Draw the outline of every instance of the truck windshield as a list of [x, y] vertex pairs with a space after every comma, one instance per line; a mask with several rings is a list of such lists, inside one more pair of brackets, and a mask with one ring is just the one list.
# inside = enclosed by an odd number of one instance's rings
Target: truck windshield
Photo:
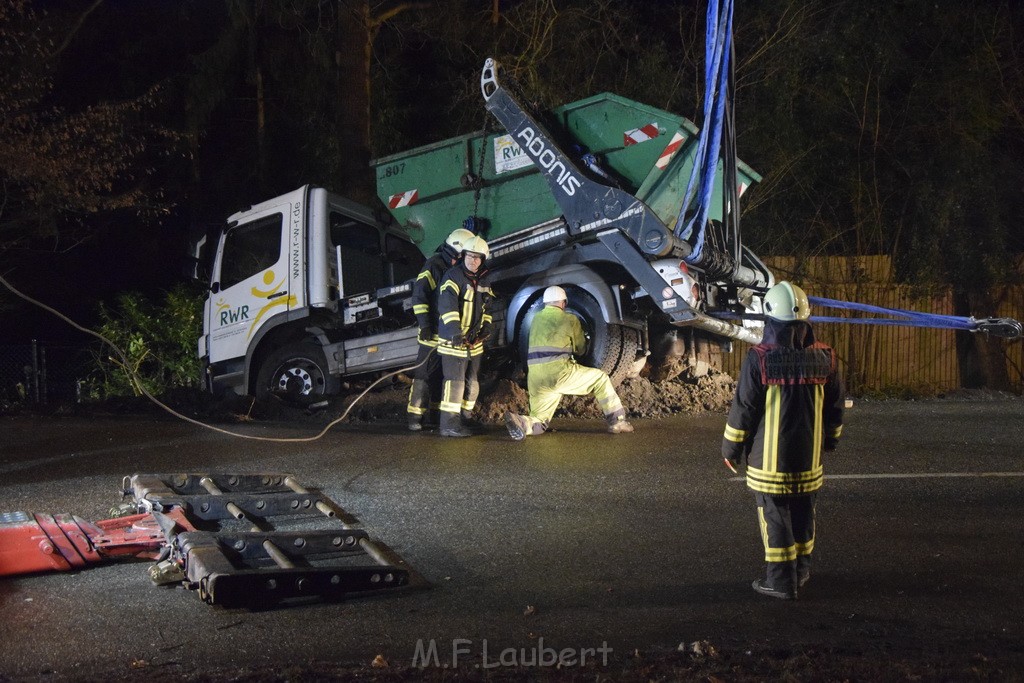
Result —
[[251, 276], [275, 265], [280, 257], [283, 214], [277, 213], [236, 227], [228, 231], [225, 236], [220, 267], [220, 283], [221, 289], [229, 288]]

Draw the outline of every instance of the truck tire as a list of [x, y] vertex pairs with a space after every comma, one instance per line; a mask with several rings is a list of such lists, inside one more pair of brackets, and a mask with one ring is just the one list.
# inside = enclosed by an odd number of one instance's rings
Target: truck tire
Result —
[[625, 379], [638, 376], [644, 365], [645, 359], [638, 356], [641, 340], [641, 332], [625, 325], [605, 322], [598, 302], [588, 294], [579, 290], [570, 289], [567, 310], [580, 318], [585, 332], [589, 338], [588, 350], [579, 360], [581, 364], [599, 368], [608, 374], [614, 386], [619, 386]]
[[309, 403], [311, 398], [337, 394], [340, 388], [340, 379], [329, 374], [326, 358], [321, 347], [310, 342], [297, 342], [285, 346], [270, 354], [262, 364], [258, 372], [255, 393], [257, 399], [273, 395], [292, 403], [303, 405]]
[[[628, 327], [624, 330], [623, 361], [622, 365], [625, 369], [624, 379], [639, 377], [646, 366], [648, 358], [648, 354], [640, 354], [642, 334], [641, 331]], [[632, 362], [628, 362], [630, 358], [633, 358]]]

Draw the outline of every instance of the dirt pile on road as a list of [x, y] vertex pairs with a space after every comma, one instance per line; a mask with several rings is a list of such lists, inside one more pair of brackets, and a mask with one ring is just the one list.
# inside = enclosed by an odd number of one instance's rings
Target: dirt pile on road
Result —
[[[634, 418], [659, 418], [679, 413], [712, 412], [724, 412], [729, 406], [735, 387], [735, 381], [726, 373], [715, 373], [699, 378], [678, 378], [667, 382], [653, 383], [644, 378], [626, 379], [617, 390], [629, 417]], [[507, 378], [483, 380], [475, 414], [480, 421], [489, 424], [501, 424], [505, 411], [527, 413], [529, 409], [528, 393], [521, 384]], [[353, 406], [347, 419], [361, 422], [404, 421], [408, 387], [403, 379], [383, 389], [367, 392]], [[556, 416], [566, 418], [602, 418], [602, 413], [591, 396], [567, 397], [563, 399]], [[354, 402], [359, 393], [353, 393], [340, 399], [337, 406], [343, 409]], [[331, 406], [322, 412], [338, 415], [333, 400]]]
[[[653, 383], [642, 377], [626, 379], [617, 390], [629, 417], [634, 418], [657, 418], [679, 413], [720, 412], [727, 410], [735, 388], [735, 382], [728, 374], [717, 373], [698, 378], [678, 378], [667, 382]], [[478, 402], [479, 419], [487, 423], [498, 422], [506, 410], [522, 413], [528, 412], [528, 395], [525, 389], [510, 380], [505, 379], [498, 381], [493, 389]], [[602, 414], [595, 400], [589, 396], [572, 397], [566, 395], [560, 405], [557, 417], [600, 418]]]

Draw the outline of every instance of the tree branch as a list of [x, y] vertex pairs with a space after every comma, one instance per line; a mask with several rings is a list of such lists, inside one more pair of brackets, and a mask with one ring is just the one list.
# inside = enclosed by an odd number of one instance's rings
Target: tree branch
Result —
[[60, 55], [70, 44], [74, 37], [81, 28], [88, 16], [102, 4], [103, 0], [95, 0], [92, 5], [81, 14], [76, 22], [69, 32], [60, 46], [46, 56], [51, 59]]
[[395, 16], [407, 10], [420, 9], [428, 9], [431, 7], [430, 3], [422, 2], [406, 2], [398, 5], [390, 9], [375, 17], [370, 17], [369, 24], [371, 35], [384, 23]]

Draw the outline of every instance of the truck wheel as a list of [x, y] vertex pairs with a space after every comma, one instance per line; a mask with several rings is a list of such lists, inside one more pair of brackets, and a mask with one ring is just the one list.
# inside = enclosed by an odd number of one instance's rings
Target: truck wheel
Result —
[[[639, 377], [646, 366], [648, 360], [647, 355], [640, 355], [641, 341], [641, 331], [628, 327], [624, 329], [623, 360], [622, 365], [625, 369], [624, 379], [636, 377]], [[632, 358], [632, 363], [628, 360]]]
[[308, 398], [336, 394], [340, 388], [340, 379], [329, 374], [325, 355], [320, 347], [311, 343], [294, 343], [272, 353], [260, 367], [255, 392], [257, 398], [263, 398], [272, 394], [290, 402], [302, 404], [308, 403]]
[[569, 303], [566, 309], [579, 317], [589, 338], [587, 353], [580, 358], [581, 364], [599, 368], [608, 374], [614, 386], [619, 386], [624, 379], [638, 376], [646, 361], [642, 357], [638, 359], [638, 354], [641, 343], [641, 335], [639, 331], [623, 325], [605, 322], [597, 301], [587, 293], [577, 290], [569, 290]]

